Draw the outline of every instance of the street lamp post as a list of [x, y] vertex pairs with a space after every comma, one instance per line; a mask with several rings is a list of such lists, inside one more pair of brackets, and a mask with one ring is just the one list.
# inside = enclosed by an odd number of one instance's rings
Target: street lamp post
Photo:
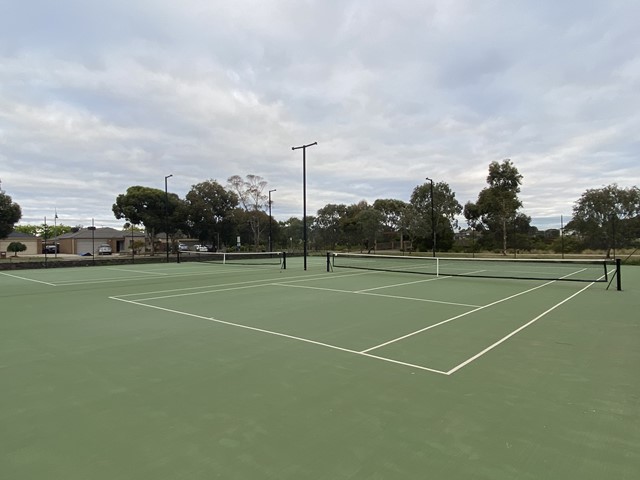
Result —
[[96, 228], [94, 222], [94, 218], [92, 218], [92, 225], [87, 228], [91, 231], [92, 235], [92, 264], [95, 265], [95, 253], [96, 255], [95, 248], [95, 232]]
[[166, 247], [166, 254], [167, 264], [169, 261], [169, 247], [168, 224], [168, 195], [167, 180], [174, 175], [171, 174], [164, 177], [165, 187], [165, 202], [164, 215], [165, 225]]
[[317, 141], [312, 143], [296, 147], [292, 147], [292, 150], [303, 149], [303, 254], [304, 270], [307, 271], [307, 231], [306, 208], [306, 148], [312, 146], [317, 145]]
[[435, 221], [434, 198], [434, 184], [433, 179], [426, 177], [426, 180], [430, 181], [430, 189], [431, 211], [431, 217], [432, 239], [432, 256], [435, 257], [436, 255], [436, 238]]
[[56, 209], [54, 217], [54, 248], [55, 246], [54, 258], [58, 259], [57, 258], [58, 249], [57, 232], [57, 221], [58, 217], [57, 213], [57, 209]]
[[136, 263], [135, 262], [135, 257], [134, 238], [134, 226], [132, 222], [130, 222], [131, 230], [131, 246], [132, 260], [132, 264]]
[[272, 243], [272, 210], [271, 212], [272, 206], [271, 193], [278, 191], [275, 189], [268, 191], [269, 197], [269, 252], [273, 252]]
[[44, 242], [45, 268], [47, 267], [47, 229], [48, 231], [46, 215], [44, 218], [44, 230], [43, 234], [44, 238]]

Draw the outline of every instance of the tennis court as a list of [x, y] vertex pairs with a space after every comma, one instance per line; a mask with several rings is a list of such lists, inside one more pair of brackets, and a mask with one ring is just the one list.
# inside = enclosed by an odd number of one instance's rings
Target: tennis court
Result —
[[[364, 268], [329, 268], [325, 257], [310, 257], [308, 271], [303, 271], [301, 258], [291, 258], [257, 262], [209, 261], [203, 256], [179, 263], [0, 271], [0, 385], [0, 474], [9, 479], [400, 479], [444, 478], [448, 479], [637, 478], [640, 471], [640, 320], [640, 267], [622, 267], [623, 290], [619, 292], [575, 269], [536, 279], [491, 278], [486, 267], [462, 266], [463, 277], [446, 270], [426, 275]], [[559, 281], [566, 275], [580, 281]]]

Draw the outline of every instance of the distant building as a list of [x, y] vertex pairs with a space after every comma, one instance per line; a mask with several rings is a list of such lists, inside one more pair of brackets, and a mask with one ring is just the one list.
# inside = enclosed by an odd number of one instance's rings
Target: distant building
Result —
[[36, 236], [30, 234], [13, 231], [5, 238], [0, 240], [0, 251], [7, 252], [8, 245], [13, 242], [19, 242], [23, 244], [27, 247], [26, 251], [20, 253], [20, 255], [34, 255], [40, 253], [41, 247], [41, 240]]
[[130, 252], [132, 247], [131, 241], [145, 241], [146, 237], [144, 233], [119, 230], [107, 227], [93, 229], [85, 228], [78, 231], [61, 235], [57, 237], [57, 241], [60, 247], [60, 253], [83, 255], [88, 253], [94, 255], [98, 254], [100, 245], [109, 245], [113, 253]]

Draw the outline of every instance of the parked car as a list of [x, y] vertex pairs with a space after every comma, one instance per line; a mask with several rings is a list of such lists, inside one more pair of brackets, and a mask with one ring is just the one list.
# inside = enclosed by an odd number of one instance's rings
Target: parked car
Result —
[[181, 251], [187, 251], [189, 250], [188, 245], [181, 243], [179, 244], [178, 245], [178, 250]]
[[195, 251], [200, 252], [207, 252], [209, 251], [209, 247], [205, 245], [195, 245], [194, 248]]
[[54, 254], [57, 253], [57, 246], [55, 245], [46, 245], [44, 246], [43, 247], [43, 251], [42, 253], [50, 254]]
[[111, 255], [112, 253], [112, 249], [110, 245], [108, 244], [101, 244], [98, 249], [98, 255]]

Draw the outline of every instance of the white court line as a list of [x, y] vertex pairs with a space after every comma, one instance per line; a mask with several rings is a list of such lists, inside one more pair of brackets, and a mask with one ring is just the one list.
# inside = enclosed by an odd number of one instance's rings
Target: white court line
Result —
[[460, 318], [484, 309], [495, 305], [546, 286], [555, 282], [554, 280], [510, 296], [493, 302], [483, 306], [473, 309], [461, 314], [444, 320], [435, 324], [433, 324], [423, 328], [372, 347], [361, 351], [362, 353], [366, 353], [410, 337]]
[[270, 284], [284, 287], [308, 289], [325, 291], [357, 295], [365, 295], [386, 298], [432, 303], [475, 308], [480, 307], [477, 305], [473, 305], [458, 303], [411, 297], [395, 295], [373, 293], [368, 291], [357, 291], [334, 289], [329, 288], [295, 285], [291, 285], [284, 283], [274, 283]]
[[[125, 277], [109, 277], [95, 280], [65, 281], [58, 282], [58, 286], [70, 286], [92, 284], [119, 282], [139, 280], [144, 279], [149, 279], [149, 276], [129, 276]], [[224, 275], [229, 273], [229, 269], [225, 270], [221, 270], [213, 272], [208, 272], [194, 273], [190, 272], [182, 273], [174, 273], [166, 274], [162, 278], [169, 278], [204, 276], [208, 275], [211, 276]], [[242, 272], [252, 272], [257, 270], [251, 269], [252, 270], [247, 269]], [[239, 271], [236, 268], [235, 271]]]
[[141, 298], [136, 300], [138, 302], [144, 302], [154, 300], [161, 300], [171, 298], [181, 297], [204, 294], [246, 289], [255, 288], [260, 288], [271, 285], [273, 284], [269, 283], [263, 283], [265, 284], [247, 285], [242, 285], [233, 287], [223, 288], [217, 288], [210, 290], [194, 292], [174, 294], [172, 295], [166, 295], [154, 297]]
[[205, 320], [229, 326], [281, 337], [328, 348], [352, 354], [376, 359], [390, 363], [401, 365], [421, 370], [444, 375], [448, 375], [447, 372], [418, 365], [360, 352], [349, 349], [304, 338], [250, 326], [239, 324], [218, 319], [157, 306], [145, 304], [130, 300], [126, 300], [116, 297], [109, 297], [110, 299], [145, 307], [159, 310], [171, 313]]
[[[256, 280], [242, 281], [216, 285], [208, 285], [196, 287], [187, 287], [183, 288], [154, 291], [119, 295], [115, 296], [117, 298], [122, 298], [136, 296], [177, 292], [187, 292], [193, 290], [199, 290], [215, 288], [235, 286], [237, 285], [241, 286], [251, 284], [260, 283], [265, 286], [272, 284], [274, 280], [268, 279], [260, 279]], [[309, 276], [297, 276], [291, 277], [292, 281], [300, 281], [315, 280], [318, 278], [309, 278]], [[323, 279], [327, 277], [323, 275]], [[180, 295], [172, 295], [176, 297]], [[164, 297], [156, 297], [160, 299]], [[188, 295], [189, 293], [184, 294]]]
[[428, 299], [423, 299], [396, 295], [380, 294], [368, 292], [354, 292], [362, 295], [376, 296], [385, 298], [389, 298], [409, 300], [424, 302], [440, 304], [446, 305], [459, 306], [471, 308], [476, 308], [481, 306], [478, 305], [466, 304], [454, 302], [441, 301]]
[[144, 271], [136, 270], [123, 268], [107, 267], [108, 270], [111, 270], [121, 272], [129, 272], [142, 274], [151, 275], [166, 276], [170, 274], [161, 272]]
[[544, 312], [499, 340], [494, 343], [475, 355], [464, 361], [455, 367], [446, 372], [449, 376], [477, 359], [504, 342], [524, 329], [537, 321], [546, 315], [592, 286], [595, 283], [590, 283], [590, 284], [548, 309]]
[[[148, 272], [143, 272], [146, 276], [109, 277], [92, 280], [68, 280], [60, 281], [55, 284], [42, 281], [29, 279], [15, 276], [15, 278], [61, 287], [66, 286], [87, 285], [120, 282], [127, 282], [151, 278]], [[207, 276], [214, 276], [225, 275], [232, 271], [235, 273], [241, 271], [244, 273], [260, 271], [274, 271], [273, 269], [261, 268], [257, 269], [251, 268], [239, 268], [235, 267], [229, 268], [225, 268], [222, 264], [220, 269], [216, 268], [209, 271], [203, 271], [198, 267], [199, 273], [189, 272], [174, 272], [162, 274], [153, 272], [159, 276], [175, 278], [184, 277]], [[328, 277], [327, 272], [320, 274], [315, 274], [311, 276], [305, 276], [304, 279], [298, 281], [311, 281], [319, 279], [339, 278], [372, 274], [377, 272], [368, 271], [342, 275], [336, 274]], [[177, 291], [183, 289], [167, 290], [168, 291]], [[195, 288], [209, 288], [207, 287], [192, 287]], [[12, 276], [10, 274], [2, 273], [8, 276]], [[290, 277], [293, 278], [303, 278], [301, 277]], [[141, 295], [139, 294], [130, 294], [133, 295]], [[119, 270], [114, 268], [113, 270]]]
[[[145, 295], [178, 292], [187, 292], [193, 290], [199, 290], [233, 286], [238, 285], [242, 286], [252, 283], [259, 283], [263, 286], [275, 285], [282, 283], [283, 286], [294, 286], [287, 283], [314, 281], [348, 277], [371, 274], [373, 272], [363, 272], [361, 273], [329, 276], [325, 273], [319, 274], [295, 276], [291, 277], [280, 282], [274, 282], [273, 279], [264, 279], [244, 281], [215, 285], [210, 285], [195, 287], [188, 287], [177, 289], [173, 289], [118, 295], [114, 297], [120, 298], [131, 297]], [[164, 297], [157, 297], [154, 299], [160, 299]], [[209, 290], [204, 293], [209, 293]], [[179, 295], [171, 295], [174, 296], [181, 296]]]
[[410, 282], [406, 282], [397, 284], [388, 285], [360, 290], [353, 293], [361, 293], [368, 292], [376, 290], [396, 287], [409, 285], [434, 281], [443, 278], [449, 278], [447, 277], [434, 277], [432, 278], [424, 279]]
[[0, 272], [0, 274], [10, 277], [22, 280], [27, 281], [44, 284], [51, 286], [57, 287], [58, 285], [51, 283], [39, 280], [32, 279], [12, 274], [9, 274], [4, 272]]
[[[149, 279], [149, 276], [127, 276], [125, 277], [109, 277], [101, 279], [88, 280], [79, 280], [59, 281], [57, 285], [60, 286], [68, 286], [87, 285], [102, 284], [107, 283], [122, 282], [137, 281], [135, 280]], [[157, 277], [160, 278], [168, 278], [166, 277]]]
[[[185, 292], [153, 297], [137, 298], [136, 300], [141, 302], [146, 301], [187, 296], [221, 292], [225, 291], [240, 290], [250, 288], [257, 288], [269, 286], [278, 286], [296, 288], [304, 288], [322, 290], [345, 293], [353, 293], [355, 292], [317, 287], [300, 286], [278, 283], [271, 280], [262, 279], [253, 281], [235, 282], [230, 284], [214, 285], [203, 287], [193, 287], [186, 289], [172, 290], [156, 292], [150, 292], [134, 294], [128, 294], [115, 296], [120, 298], [124, 297], [140, 295], [149, 295], [155, 293], [169, 293], [174, 291], [189, 290], [200, 290], [195, 292]], [[303, 277], [297, 280], [291, 280], [291, 282], [300, 281], [308, 281], [309, 277]], [[254, 285], [246, 285], [251, 282]], [[316, 280], [319, 278], [315, 278], [311, 280]]]

